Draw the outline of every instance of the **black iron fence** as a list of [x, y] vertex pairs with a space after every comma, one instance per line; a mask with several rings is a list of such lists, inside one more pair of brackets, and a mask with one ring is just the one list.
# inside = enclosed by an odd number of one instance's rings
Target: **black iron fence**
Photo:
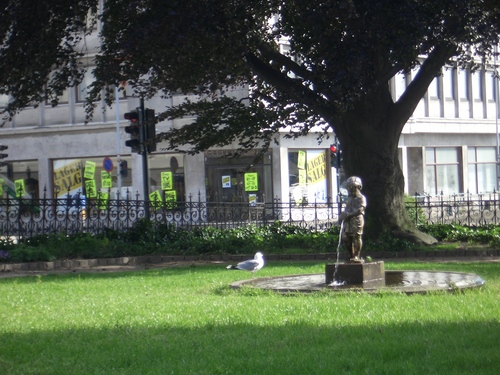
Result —
[[[338, 217], [343, 205], [336, 200], [299, 204], [276, 201], [252, 204], [247, 203], [207, 202], [190, 199], [184, 202], [154, 202], [135, 199], [86, 199], [71, 197], [61, 199], [28, 199], [10, 198], [0, 199], [0, 236], [29, 238], [38, 235], [58, 233], [62, 234], [87, 233], [98, 234], [108, 229], [124, 231], [133, 226], [138, 220], [145, 219], [161, 225], [171, 225], [188, 229], [202, 227], [232, 228], [249, 225], [266, 226], [278, 221], [284, 224], [296, 225], [316, 230], [324, 230], [338, 224]], [[500, 196], [495, 192], [487, 195], [419, 196], [408, 197], [406, 204], [410, 216], [416, 224], [427, 223], [438, 224], [455, 223], [468, 226], [492, 224], [497, 225], [500, 221]]]
[[62, 234], [70, 234], [83, 232], [97, 234], [109, 229], [120, 231], [126, 230], [142, 219], [150, 220], [158, 224], [171, 225], [188, 229], [202, 227], [232, 228], [249, 225], [263, 226], [279, 221], [323, 231], [338, 221], [338, 205], [334, 203], [318, 203], [297, 205], [290, 203], [283, 203], [276, 200], [270, 203], [208, 202], [190, 199], [184, 202], [147, 201], [136, 199], [84, 199], [69, 196], [63, 199], [0, 199], [0, 236], [19, 237], [31, 237], [37, 235], [57, 233]]
[[429, 223], [430, 224], [450, 224], [454, 223], [464, 226], [473, 226], [496, 225], [500, 224], [500, 195], [495, 191], [491, 193], [479, 194], [471, 194], [469, 193], [446, 196], [442, 194], [434, 196], [428, 195], [417, 195], [407, 198], [406, 206], [411, 218], [417, 224]]

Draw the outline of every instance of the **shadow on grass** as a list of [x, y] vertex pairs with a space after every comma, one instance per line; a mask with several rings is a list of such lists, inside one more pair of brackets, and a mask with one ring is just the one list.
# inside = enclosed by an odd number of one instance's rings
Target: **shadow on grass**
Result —
[[302, 322], [293, 322], [279, 326], [269, 322], [257, 322], [253, 324], [211, 324], [195, 328], [173, 327], [164, 322], [151, 327], [122, 324], [106, 329], [50, 330], [22, 333], [1, 334], [0, 367], [2, 374], [198, 374], [427, 374], [493, 374], [497, 372], [500, 356], [497, 345], [500, 340], [500, 324], [497, 320], [486, 322], [465, 322], [461, 324], [441, 322], [422, 324], [418, 322], [400, 324], [351, 326], [319, 327]]

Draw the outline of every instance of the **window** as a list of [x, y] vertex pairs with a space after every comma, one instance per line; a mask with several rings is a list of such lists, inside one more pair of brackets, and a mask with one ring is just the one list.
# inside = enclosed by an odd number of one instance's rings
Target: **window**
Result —
[[[88, 67], [85, 72], [82, 81], [77, 85], [76, 90], [76, 98], [77, 102], [84, 102], [87, 98], [89, 91], [89, 87], [95, 80], [93, 75], [93, 71], [94, 67]], [[126, 98], [126, 91], [122, 89], [119, 94], [119, 98], [122, 99]], [[115, 91], [115, 86], [116, 85], [112, 84], [107, 87], [111, 91]], [[120, 87], [126, 88], [125, 81]]]
[[460, 193], [460, 187], [461, 189], [459, 167], [459, 149], [452, 147], [436, 148], [428, 147], [425, 152], [426, 162], [426, 192], [434, 196], [441, 193], [446, 194]]
[[[67, 89], [65, 89], [59, 97], [58, 95], [57, 101], [58, 99], [58, 104], [67, 104], [69, 101], [69, 90]], [[51, 104], [53, 103], [49, 103], [47, 104]]]
[[470, 193], [474, 194], [496, 191], [496, 182], [497, 178], [496, 173], [496, 152], [494, 147], [468, 147], [468, 189]]
[[94, 79], [92, 72], [92, 68], [87, 68], [87, 69], [84, 74], [82, 81], [78, 84], [77, 89], [77, 102], [81, 102], [85, 101], [88, 93], [88, 87], [93, 83]]
[[0, 168], [0, 177], [1, 191], [0, 198], [4, 198], [8, 196], [15, 199], [21, 191], [21, 197], [39, 199], [38, 168], [38, 162], [34, 160], [26, 160], [24, 161], [17, 161], [7, 162], [7, 165]]
[[472, 74], [472, 86], [473, 96], [474, 100], [479, 101], [483, 100], [482, 90], [483, 86], [482, 79], [483, 74], [481, 71], [477, 71]]
[[443, 85], [444, 97], [447, 99], [454, 99], [455, 95], [454, 94], [454, 69], [450, 67], [449, 67], [444, 70], [443, 75]]
[[209, 150], [205, 151], [206, 162], [205, 163], [207, 201], [212, 202], [241, 202], [253, 204], [260, 203], [268, 203], [273, 201], [273, 191], [271, 161], [271, 152], [265, 153], [260, 162], [256, 162], [256, 156], [258, 156], [261, 150], [256, 149], [248, 151], [241, 155], [234, 157], [234, 150]]
[[71, 196], [83, 194], [88, 198], [96, 198], [100, 192], [106, 193], [110, 193], [109, 199], [118, 199], [118, 191], [120, 195], [120, 199], [135, 199], [134, 192], [131, 191], [132, 183], [132, 179], [131, 158], [122, 156], [121, 160], [126, 162], [128, 168], [120, 173], [121, 168], [116, 157], [110, 157], [112, 164], [112, 171], [108, 173], [104, 167], [104, 157], [96, 157], [54, 160], [52, 165], [53, 171], [53, 176], [52, 180], [54, 197], [65, 198], [69, 195]]
[[469, 98], [469, 94], [468, 90], [469, 88], [468, 75], [468, 71], [464, 70], [459, 70], [458, 73], [458, 86], [459, 98], [462, 100], [468, 100]]
[[149, 193], [157, 192], [163, 201], [168, 202], [179, 202], [186, 201], [185, 190], [184, 159], [183, 154], [153, 154], [149, 156]]
[[493, 72], [489, 71], [485, 73], [485, 78], [486, 98], [489, 102], [490, 101], [494, 100], [495, 95], [494, 90], [494, 79]]
[[296, 151], [289, 151], [288, 155], [289, 165], [289, 187], [292, 201], [296, 203], [303, 203], [326, 202], [328, 198], [328, 187], [326, 155], [325, 150], [309, 150], [305, 149]]
[[50, 91], [51, 95], [45, 99], [45, 105], [66, 104], [69, 102], [69, 89], [65, 88], [61, 93], [57, 92], [60, 90], [55, 90], [53, 86], [55, 84], [56, 87], [58, 87], [57, 81], [64, 79], [64, 73], [60, 71], [55, 71], [51, 73], [51, 74], [46, 84], [47, 88], [52, 87]]
[[2, 107], [6, 107], [8, 103], [9, 99], [9, 95], [4, 94], [0, 94], [0, 108]]
[[395, 98], [398, 99], [405, 92], [407, 85], [407, 78], [404, 73], [399, 73], [394, 76], [395, 92]]
[[439, 77], [435, 77], [429, 86], [428, 91], [430, 97], [434, 99], [439, 98]]

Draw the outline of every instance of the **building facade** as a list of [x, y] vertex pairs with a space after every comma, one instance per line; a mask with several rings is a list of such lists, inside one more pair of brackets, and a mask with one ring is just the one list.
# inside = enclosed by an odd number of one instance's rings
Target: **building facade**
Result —
[[[246, 202], [253, 204], [278, 200], [285, 202], [325, 202], [336, 197], [344, 177], [341, 170], [331, 166], [329, 148], [335, 135], [318, 143], [315, 133], [296, 139], [286, 138], [283, 132], [278, 145], [273, 144], [260, 161], [255, 163], [256, 149], [236, 158], [228, 157], [237, 146], [214, 149], [195, 155], [169, 151], [166, 144], [159, 143], [155, 151], [146, 158], [132, 152], [124, 143], [130, 137], [124, 130], [128, 123], [123, 114], [139, 107], [139, 99], [116, 90], [116, 100], [112, 107], [99, 102], [92, 121], [86, 122], [84, 104], [87, 88], [92, 79], [91, 72], [92, 52], [87, 59], [90, 68], [82, 83], [66, 91], [56, 107], [43, 104], [25, 109], [0, 129], [0, 144], [8, 145], [6, 165], [0, 168], [1, 196], [58, 198], [83, 194], [91, 198], [103, 193], [111, 199], [160, 199], [180, 201], [197, 200], [213, 202]], [[498, 190], [498, 120], [499, 116], [498, 79], [495, 75], [495, 63], [473, 72], [453, 66], [444, 68], [441, 76], [436, 77], [405, 127], [399, 141], [401, 167], [405, 176], [405, 190], [409, 195], [467, 194], [487, 194]], [[184, 94], [168, 99], [154, 98], [145, 102], [145, 107], [159, 112], [185, 98]], [[396, 100], [412, 80], [413, 73], [395, 76], [389, 84]], [[156, 124], [157, 133], [181, 126], [191, 120], [188, 118]], [[98, 42], [97, 37], [85, 40], [89, 52], [97, 48]], [[233, 90], [232, 95], [242, 98], [246, 96], [246, 89]], [[8, 97], [0, 98], [0, 107], [7, 103]], [[143, 184], [145, 175], [149, 184]]]

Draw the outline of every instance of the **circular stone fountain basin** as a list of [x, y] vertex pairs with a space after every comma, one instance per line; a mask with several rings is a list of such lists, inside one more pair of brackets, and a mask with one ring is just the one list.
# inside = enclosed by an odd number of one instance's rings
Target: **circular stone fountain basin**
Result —
[[388, 290], [410, 294], [413, 293], [424, 293], [432, 291], [454, 291], [480, 287], [484, 285], [485, 281], [480, 277], [474, 274], [466, 273], [442, 271], [385, 271], [385, 286], [373, 287], [369, 287], [361, 285], [327, 285], [325, 281], [325, 274], [312, 274], [296, 275], [262, 278], [238, 281], [231, 284], [231, 288], [240, 288], [244, 286], [285, 293], [290, 292], [312, 292], [328, 290], [335, 291], [361, 290], [367, 292], [376, 292], [382, 290]]

